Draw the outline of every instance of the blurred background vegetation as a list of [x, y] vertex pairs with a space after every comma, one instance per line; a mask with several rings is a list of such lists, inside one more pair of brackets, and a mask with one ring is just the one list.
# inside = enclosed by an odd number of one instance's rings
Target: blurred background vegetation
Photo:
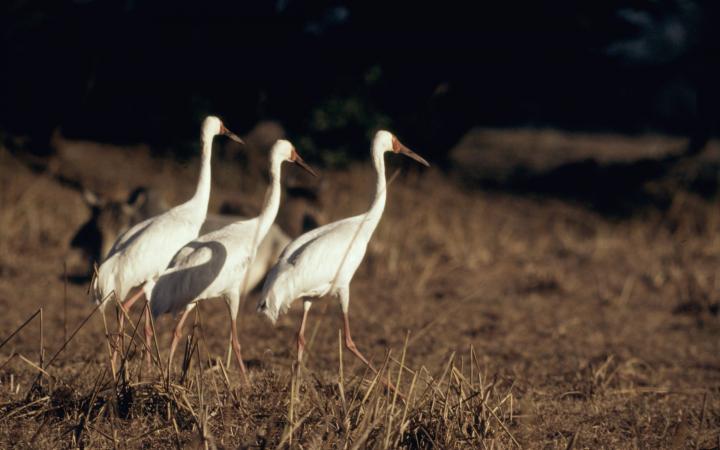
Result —
[[402, 139], [442, 165], [449, 151], [472, 126], [527, 126], [630, 133], [657, 131], [691, 137], [689, 151], [701, 149], [716, 130], [719, 74], [718, 2], [682, 0], [667, 1], [539, 2], [496, 2], [485, 4], [323, 1], [303, 2], [294, 0], [254, 1], [10, 0], [0, 3], [1, 92], [0, 129], [8, 142], [22, 142], [37, 152], [47, 151], [49, 138], [58, 126], [66, 136], [120, 143], [146, 142], [156, 151], [186, 153], [196, 145], [198, 124], [206, 113], [220, 114], [232, 128], [245, 133], [261, 120], [276, 120], [314, 161], [337, 166], [365, 156], [370, 134], [379, 127], [393, 129]]

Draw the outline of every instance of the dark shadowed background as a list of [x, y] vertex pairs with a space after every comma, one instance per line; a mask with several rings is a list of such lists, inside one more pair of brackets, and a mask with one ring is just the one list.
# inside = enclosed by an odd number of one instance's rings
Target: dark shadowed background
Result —
[[658, 131], [692, 137], [689, 150], [701, 149], [716, 128], [719, 71], [718, 4], [712, 1], [493, 2], [472, 4], [323, 1], [153, 1], [113, 0], [40, 1], [12, 0], [0, 5], [1, 48], [2, 54], [0, 128], [7, 135], [29, 137], [34, 148], [41, 152], [56, 126], [68, 136], [123, 143], [146, 141], [156, 148], [183, 152], [197, 139], [197, 125], [204, 114], [217, 113], [241, 133], [263, 118], [280, 121], [293, 139], [301, 139], [315, 159], [327, 149], [351, 156], [365, 155], [369, 134], [377, 127], [387, 127], [437, 161], [474, 125], [509, 126], [549, 126], [575, 130], [637, 132]]

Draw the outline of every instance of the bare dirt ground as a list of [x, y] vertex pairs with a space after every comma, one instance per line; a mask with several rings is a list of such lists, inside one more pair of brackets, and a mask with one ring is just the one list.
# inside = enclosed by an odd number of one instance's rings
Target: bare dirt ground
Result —
[[[115, 381], [108, 371], [107, 342], [101, 320], [86, 297], [86, 286], [63, 283], [63, 265], [70, 237], [88, 215], [79, 193], [47, 173], [33, 172], [16, 156], [0, 148], [0, 388], [0, 448], [86, 448], [385, 448], [720, 448], [720, 214], [717, 203], [674, 185], [667, 206], [645, 208], [622, 218], [599, 214], [575, 201], [508, 191], [470, 189], [435, 170], [404, 172], [390, 187], [386, 212], [353, 283], [350, 311], [357, 346], [398, 383], [406, 401], [381, 388], [356, 360], [345, 354], [339, 365], [338, 333], [341, 323], [335, 300], [323, 299], [310, 311], [308, 358], [297, 376], [293, 376], [294, 338], [302, 309], [297, 306], [274, 327], [255, 313], [256, 293], [241, 307], [240, 338], [252, 385], [243, 386], [235, 362], [227, 370], [223, 364], [228, 334], [227, 308], [218, 300], [201, 305], [189, 345], [190, 362], [181, 374], [179, 358], [170, 386], [163, 381], [159, 366], [145, 372], [137, 346], [130, 343], [125, 372]], [[104, 164], [102, 157], [75, 163], [75, 168], [86, 180], [126, 187], [149, 184], [162, 187], [171, 203], [181, 200], [193, 190], [197, 160], [187, 166], [128, 151], [125, 159]], [[374, 183], [369, 163], [343, 171], [326, 171], [326, 215], [332, 220], [366, 210]], [[213, 206], [238, 192], [260, 203], [265, 183], [234, 164], [215, 162]], [[156, 323], [160, 353], [166, 355], [173, 319], [165, 316]], [[40, 308], [43, 316], [42, 331], [38, 315], [9, 341], [4, 340]], [[613, 138], [599, 141], [612, 147]]]

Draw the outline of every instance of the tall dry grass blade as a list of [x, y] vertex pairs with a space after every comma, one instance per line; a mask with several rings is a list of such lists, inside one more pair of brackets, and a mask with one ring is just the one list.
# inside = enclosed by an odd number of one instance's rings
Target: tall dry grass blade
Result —
[[292, 438], [294, 427], [294, 416], [295, 394], [296, 391], [295, 386], [297, 382], [297, 378], [296, 361], [293, 366], [291, 377], [290, 392], [290, 397], [288, 409], [288, 427], [286, 433], [288, 434], [287, 439], [289, 446], [293, 445], [292, 444]]
[[65, 259], [63, 262], [63, 324], [63, 340], [67, 340], [67, 303], [68, 299], [67, 290], [68, 285], [67, 266], [67, 262]]
[[39, 316], [40, 330], [40, 334], [39, 357], [39, 366], [43, 368], [44, 362], [44, 326], [43, 313], [43, 309], [41, 306]]
[[490, 414], [494, 417], [500, 426], [503, 430], [509, 437], [512, 441], [518, 448], [523, 448], [510, 431], [505, 424], [497, 415], [493, 410], [489, 410]]
[[[217, 405], [222, 405], [223, 403], [220, 396], [217, 380], [215, 376], [210, 376], [210, 378], [217, 403]], [[219, 357], [215, 359], [215, 366], [205, 371], [206, 374], [210, 374], [215, 371], [220, 370], [220, 366], [222, 366], [222, 362], [221, 362]], [[220, 410], [220, 420], [222, 424], [224, 414]]]
[[396, 401], [398, 396], [403, 369], [410, 332], [407, 330], [405, 338], [401, 358], [400, 366], [398, 369], [398, 373], [394, 391], [391, 404], [388, 413], [388, 421], [384, 444], [387, 449], [390, 444], [390, 435], [392, 428], [392, 423], [394, 415]]
[[44, 375], [48, 377], [51, 377], [51, 375], [41, 367], [24, 356], [22, 354], [18, 353], [18, 357], [24, 362], [33, 368], [41, 374], [39, 375]]
[[22, 411], [28, 409], [37, 404], [48, 401], [51, 398], [48, 396], [44, 396], [29, 403], [26, 403], [12, 410], [2, 417], [0, 417], [0, 423], [18, 414]]
[[111, 338], [107, 324], [107, 320], [104, 311], [101, 315], [102, 317], [105, 334], [107, 348], [108, 352], [108, 356], [110, 361], [111, 369], [113, 376], [113, 378], [116, 382], [116, 371], [115, 362], [113, 356], [113, 350], [114, 352], [113, 346], [111, 342]]
[[[114, 444], [117, 444], [116, 443], [113, 436], [112, 436], [93, 426], [89, 424], [86, 426], [91, 430], [97, 433], [101, 436], [103, 437], [110, 442]], [[115, 445], [115, 447], [116, 449], [116, 445]]]
[[211, 365], [212, 357], [206, 338], [201, 311], [201, 304], [197, 304], [199, 305], [195, 308], [197, 316], [197, 325], [198, 331], [197, 348], [198, 366], [198, 370], [202, 371], [201, 364], [203, 360], [202, 355], [201, 344], [205, 351], [205, 364], [207, 368]]
[[182, 444], [180, 436], [179, 428], [177, 424], [177, 422], [174, 416], [172, 418], [172, 422], [173, 428], [175, 432], [175, 441], [177, 450], [182, 450], [183, 447]]
[[[373, 391], [375, 387], [381, 379], [385, 366], [384, 363], [380, 370], [377, 371], [363, 399], [360, 403], [360, 406], [362, 406], [366, 403]], [[387, 359], [386, 357], [385, 363], [387, 363]]]
[[35, 448], [34, 445], [36, 440], [42, 431], [50, 421], [52, 416], [48, 415], [43, 419], [43, 421], [38, 428], [29, 441], [31, 448]]
[[399, 447], [401, 440], [407, 427], [407, 416], [411, 401], [412, 401], [412, 396], [416, 383], [418, 373], [416, 372], [413, 376], [408, 393], [407, 399], [403, 412], [402, 418], [400, 424], [400, 428], [395, 444], [395, 448]]
[[411, 375], [415, 375], [417, 372], [406, 365], [401, 365], [401, 361], [394, 357], [393, 356], [390, 360], [390, 361], [396, 364], [402, 369], [406, 371]]
[[[80, 331], [99, 308], [101, 304], [98, 304], [93, 310], [80, 324], [73, 332], [71, 335], [55, 353], [45, 366], [44, 369], [47, 369], [65, 349], [79, 331]], [[38, 375], [33, 382], [29, 391], [27, 392], [29, 396], [32, 390], [35, 386], [41, 375]], [[0, 344], [0, 349], [2, 346]]]
[[[181, 372], [179, 381], [180, 385], [184, 386], [188, 383], [192, 384], [192, 376], [191, 372], [192, 368], [192, 359], [194, 354], [199, 354], [198, 348], [199, 344], [199, 336], [194, 332], [191, 336], [186, 337], [186, 341], [181, 368]], [[168, 372], [168, 377], [170, 376]]]
[[345, 394], [344, 389], [344, 376], [343, 353], [343, 345], [342, 332], [339, 328], [338, 333], [338, 351], [339, 357], [338, 380], [338, 386], [340, 394], [342, 404], [343, 408], [343, 414], [346, 416], [348, 412], [347, 407]]
[[565, 448], [565, 450], [571, 450], [574, 448], [576, 441], [578, 433], [578, 431], [575, 431], [571, 436]]
[[[133, 327], [132, 333], [130, 336], [130, 342], [128, 345], [127, 351], [124, 350], [124, 344], [121, 354], [121, 359], [119, 368], [119, 372], [124, 373], [126, 381], [128, 378], [127, 369], [128, 371], [127, 361], [131, 353], [130, 351], [134, 344], [137, 333], [138, 328], [143, 317], [141, 314]], [[127, 319], [129, 323], [132, 323], [126, 311], [122, 308], [120, 308], [121, 313], [125, 314]], [[124, 330], [120, 330], [121, 334], [124, 334]]]
[[292, 448], [292, 438], [295, 431], [305, 422], [312, 412], [311, 410], [302, 417], [291, 427], [287, 428], [285, 432], [284, 432], [278, 445], [276, 448], [279, 449], [283, 448], [287, 442], [288, 448]]
[[474, 345], [471, 344], [470, 347], [469, 367], [470, 375], [470, 383], [472, 384], [474, 381], [474, 370], [476, 358], [475, 359], [475, 354]]
[[117, 428], [115, 422], [116, 416], [116, 412], [114, 408], [108, 408], [108, 415], [112, 433], [113, 447], [116, 450], [118, 449], [118, 435]]
[[76, 427], [76, 432], [75, 437], [78, 442], [82, 442], [82, 438], [83, 434], [88, 434], [89, 427], [91, 419], [90, 414], [101, 382], [104, 377], [104, 372], [101, 372], [94, 382], [90, 400], [88, 403], [86, 411], [81, 414], [78, 425]]
[[363, 432], [356, 440], [354, 444], [349, 450], [358, 450], [365, 444], [366, 444], [368, 439], [370, 435], [376, 428], [380, 423], [382, 421], [382, 417], [377, 417], [372, 423], [368, 424]]
[[[357, 403], [360, 398], [360, 389], [353, 389], [353, 395], [348, 407], [348, 414], [352, 414], [353, 411], [359, 406], [362, 406], [362, 404]], [[359, 377], [359, 381], [358, 385], [361, 385], [365, 378], [368, 374], [370, 370], [368, 367], [365, 367], [363, 374]], [[358, 406], [356, 406], [356, 402], [357, 404]]]
[[440, 378], [437, 382], [437, 386], [441, 386], [444, 381], [445, 378], [449, 372], [452, 366], [456, 352], [454, 351], [453, 351], [448, 360], [448, 362]]
[[698, 429], [697, 434], [695, 439], [695, 450], [698, 450], [700, 447], [702, 432], [704, 425], [705, 419], [708, 393], [706, 392], [703, 396], [700, 419], [698, 425]]
[[221, 360], [217, 360], [219, 365], [223, 376], [223, 380], [227, 390], [233, 399], [235, 404], [239, 405], [240, 402], [235, 391], [231, 387], [229, 378], [226, 370]]
[[125, 441], [129, 444], [131, 443], [139, 440], [154, 433], [160, 432], [163, 431], [168, 430], [173, 426], [171, 425], [166, 425], [153, 429], [152, 429], [141, 434], [130, 438]]
[[[161, 376], [163, 378], [165, 378], [165, 369], [163, 365], [161, 356], [159, 348], [159, 345], [157, 337], [157, 332], [155, 326], [154, 318], [152, 314], [150, 314], [150, 323], [153, 334], [153, 339], [155, 350], [157, 357], [157, 363], [160, 370]], [[149, 308], [149, 302], [146, 302], [146, 308]]]
[[[14, 353], [10, 355], [6, 361], [0, 365], [0, 371], [13, 359], [19, 355], [17, 354], [19, 353], [15, 352]], [[12, 381], [13, 374], [10, 374]]]
[[33, 319], [38, 315], [40, 314], [42, 308], [40, 308], [33, 314], [21, 325], [17, 328], [1, 343], [0, 344], [0, 349], [10, 340], [16, 335]]

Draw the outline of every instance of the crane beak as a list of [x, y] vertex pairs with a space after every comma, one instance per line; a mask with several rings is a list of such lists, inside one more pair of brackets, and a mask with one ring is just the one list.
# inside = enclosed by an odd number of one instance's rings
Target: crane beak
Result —
[[315, 177], [317, 177], [318, 176], [316, 172], [306, 163], [304, 161], [296, 151], [294, 151], [293, 154], [293, 162], [297, 163], [299, 166], [308, 172]]
[[430, 167], [430, 165], [426, 160], [416, 153], [411, 150], [401, 143], [398, 139], [393, 136], [393, 150], [397, 153], [401, 153], [407, 156], [428, 167]]
[[221, 128], [220, 133], [224, 135], [236, 142], [240, 144], [245, 145], [245, 142], [239, 137], [234, 133], [229, 130], [223, 125], [221, 125]]

